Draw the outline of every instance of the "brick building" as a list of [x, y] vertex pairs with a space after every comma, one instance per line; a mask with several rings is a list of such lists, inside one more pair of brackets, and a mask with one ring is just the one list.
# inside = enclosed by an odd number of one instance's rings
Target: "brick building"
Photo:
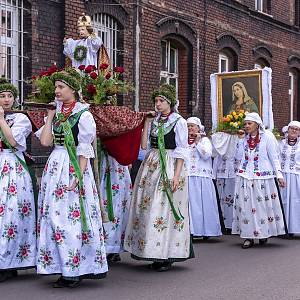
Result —
[[94, 0], [0, 0], [1, 20], [0, 73], [8, 76], [13, 82], [18, 83], [24, 98], [30, 87], [25, 81], [33, 74], [48, 66], [54, 61], [63, 66], [65, 59], [62, 53], [62, 44], [63, 36], [77, 38], [76, 25], [77, 19], [83, 11], [92, 16], [97, 34], [101, 35], [115, 65], [123, 65], [127, 71], [126, 77], [134, 82], [136, 89], [131, 95], [124, 97], [123, 103], [139, 110], [147, 110], [153, 107], [148, 95], [161, 82], [168, 82], [177, 86], [181, 112], [185, 117], [196, 113], [209, 127], [211, 118], [209, 75], [219, 71], [244, 70], [267, 66], [273, 68], [273, 96], [275, 125], [280, 128], [292, 118], [300, 120], [300, 96], [299, 92], [300, 82], [300, 0], [204, 0], [192, 1], [138, 0], [134, 1]]

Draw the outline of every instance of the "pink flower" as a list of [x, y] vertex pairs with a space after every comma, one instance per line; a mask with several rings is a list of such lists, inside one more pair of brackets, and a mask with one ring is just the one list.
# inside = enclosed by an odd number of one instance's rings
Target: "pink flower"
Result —
[[22, 212], [23, 214], [27, 214], [29, 210], [28, 207], [29, 206], [23, 206], [22, 208]]
[[8, 171], [8, 166], [6, 165], [4, 165], [2, 171], [3, 173], [7, 173]]
[[75, 210], [72, 212], [72, 216], [75, 218], [79, 218], [80, 216], [80, 211], [79, 210]]
[[0, 215], [2, 215], [4, 211], [4, 207], [2, 206], [0, 206]]
[[71, 165], [70, 166], [69, 171], [70, 173], [74, 173], [75, 171], [74, 167]]
[[12, 184], [9, 188], [9, 193], [16, 193], [16, 187], [13, 185]]
[[23, 248], [21, 252], [22, 256], [25, 257], [23, 256], [28, 256], [28, 252], [26, 248]]
[[64, 193], [63, 188], [58, 188], [55, 192], [56, 196], [61, 197], [63, 194]]
[[9, 228], [7, 233], [8, 233], [9, 236], [13, 236], [14, 234], [14, 229], [13, 228]]
[[87, 239], [88, 241], [88, 235], [86, 233], [82, 233], [82, 240], [86, 241]]
[[80, 260], [78, 256], [77, 255], [73, 257], [73, 262], [74, 264], [78, 264]]
[[49, 257], [46, 253], [44, 256], [44, 261], [48, 262], [49, 261]]

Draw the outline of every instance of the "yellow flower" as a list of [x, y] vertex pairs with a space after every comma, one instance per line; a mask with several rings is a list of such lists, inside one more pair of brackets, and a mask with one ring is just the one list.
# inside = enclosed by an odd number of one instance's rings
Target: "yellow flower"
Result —
[[239, 113], [239, 117], [243, 118], [242, 117], [244, 116], [243, 113]]
[[232, 113], [233, 117], [234, 116], [237, 114], [234, 110]]
[[228, 116], [231, 121], [233, 118], [233, 117], [234, 116], [230, 115]]
[[240, 127], [241, 123], [241, 122], [239, 121], [237, 122]]
[[230, 122], [230, 126], [233, 126], [234, 123], [232, 122]]
[[238, 115], [234, 115], [234, 119], [237, 120], [238, 120], [239, 116]]

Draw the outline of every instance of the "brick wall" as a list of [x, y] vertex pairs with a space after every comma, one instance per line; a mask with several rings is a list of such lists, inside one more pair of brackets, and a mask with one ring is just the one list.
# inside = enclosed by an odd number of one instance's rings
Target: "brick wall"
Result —
[[[151, 91], [159, 84], [160, 64], [160, 41], [164, 38], [172, 38], [178, 42], [179, 56], [179, 82], [180, 110], [185, 117], [192, 113], [199, 115], [206, 126], [210, 126], [211, 118], [210, 95], [210, 74], [218, 71], [218, 53], [225, 45], [232, 46], [238, 57], [238, 70], [252, 69], [260, 54], [254, 50], [259, 46], [263, 46], [271, 54], [267, 59], [273, 71], [273, 96], [275, 125], [280, 128], [288, 122], [289, 118], [288, 89], [288, 73], [291, 68], [300, 69], [299, 29], [294, 26], [294, 17], [293, 0], [273, 0], [271, 10], [272, 17], [256, 12], [253, 0], [212, 0], [188, 1], [140, 0], [137, 5], [128, 0], [122, 2], [110, 0], [95, 0], [85, 1], [81, 0], [32, 1], [32, 71], [42, 68], [54, 60], [60, 63], [64, 61], [62, 54], [62, 40], [64, 36], [77, 38], [76, 22], [82, 12], [92, 13], [106, 13], [114, 17], [119, 24], [121, 43], [119, 44], [122, 56], [121, 61], [126, 70], [125, 77], [135, 83], [139, 79], [140, 85], [139, 100], [140, 110], [146, 110], [154, 108], [150, 98]], [[134, 92], [124, 98], [124, 103], [133, 107], [136, 100]], [[139, 18], [140, 34], [140, 49], [136, 50], [136, 24]], [[140, 65], [136, 76], [136, 66], [135, 61], [138, 54], [140, 58]], [[300, 118], [299, 103], [295, 103], [296, 113]], [[287, 63], [292, 54], [296, 57], [291, 64]], [[223, 35], [230, 37], [224, 42]]]

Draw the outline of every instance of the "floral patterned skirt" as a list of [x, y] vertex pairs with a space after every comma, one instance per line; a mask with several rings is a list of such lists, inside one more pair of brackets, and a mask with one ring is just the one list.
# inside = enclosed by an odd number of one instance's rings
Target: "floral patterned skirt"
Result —
[[234, 192], [235, 190], [235, 178], [220, 178], [216, 180], [216, 184], [220, 200], [221, 207], [224, 220], [224, 222], [225, 228], [227, 228], [232, 229], [233, 213]]
[[[30, 176], [28, 172], [23, 167], [13, 153], [5, 149], [0, 152], [0, 231], [0, 269], [18, 269], [30, 267], [34, 267], [36, 258], [36, 236], [35, 213], [34, 193]], [[21, 156], [22, 154], [17, 154]]]
[[123, 251], [125, 231], [128, 220], [129, 210], [132, 192], [131, 180], [128, 167], [120, 165], [115, 159], [108, 155], [108, 165], [105, 157], [103, 157], [101, 166], [100, 177], [100, 190], [101, 200], [105, 208], [107, 208], [106, 180], [107, 172], [110, 171], [111, 179], [111, 184], [114, 218], [112, 222], [103, 223], [105, 234], [105, 247], [107, 253], [119, 253]]
[[[148, 154], [142, 164], [138, 173], [133, 191], [133, 196], [130, 207], [129, 220], [126, 230], [124, 248], [131, 253], [133, 257], [137, 259], [157, 261], [162, 260], [177, 261], [189, 258], [191, 249], [188, 207], [188, 185], [185, 168], [183, 168], [180, 178], [180, 184], [179, 188], [173, 195], [173, 202], [176, 209], [180, 211], [184, 218], [183, 220], [176, 221], [170, 207], [166, 193], [164, 192], [159, 159], [159, 154], [157, 149], [152, 149]], [[172, 150], [167, 150], [166, 164], [166, 168], [169, 180], [173, 179], [175, 166], [175, 159], [171, 157]]]
[[261, 239], [285, 234], [284, 220], [277, 189], [274, 179], [275, 178], [250, 180], [237, 175], [236, 181], [233, 216], [232, 234], [239, 234], [241, 238]]
[[75, 178], [75, 173], [73, 168], [70, 164], [69, 156], [66, 149], [61, 146], [56, 146], [49, 158], [43, 173], [39, 195], [38, 228], [38, 243], [37, 266], [37, 272], [41, 274], [52, 274], [56, 273], [61, 274], [65, 277], [99, 278], [108, 271], [107, 266], [101, 215], [98, 196], [91, 167], [89, 162], [86, 170], [83, 175], [84, 193], [84, 208], [88, 226], [88, 230], [84, 231], [82, 227], [78, 187], [73, 191], [67, 191], [66, 188], [72, 184]]

